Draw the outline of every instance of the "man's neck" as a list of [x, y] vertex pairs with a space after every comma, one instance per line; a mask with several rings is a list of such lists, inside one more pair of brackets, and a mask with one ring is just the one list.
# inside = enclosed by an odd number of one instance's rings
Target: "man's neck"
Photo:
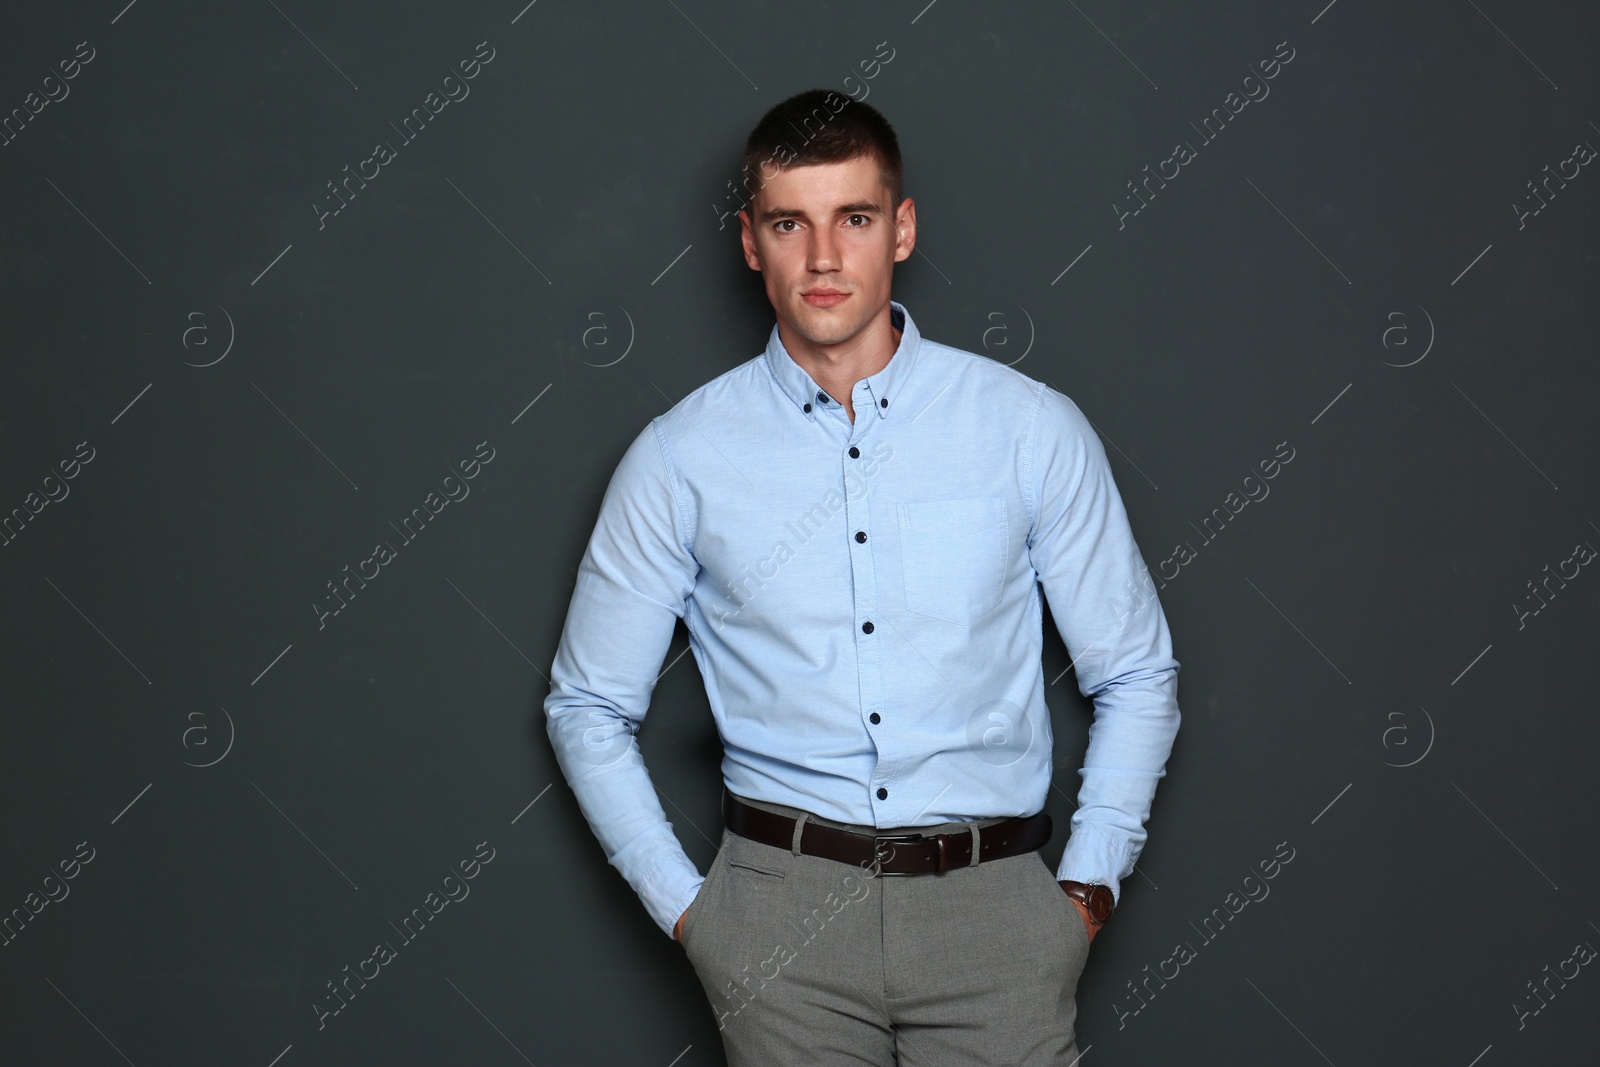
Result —
[[903, 331], [893, 326], [890, 310], [886, 304], [884, 312], [853, 338], [835, 345], [815, 345], [802, 337], [791, 337], [784, 323], [779, 323], [780, 338], [793, 359], [832, 397], [842, 405], [851, 422], [855, 421], [853, 391], [856, 383], [879, 372], [888, 364], [898, 349]]

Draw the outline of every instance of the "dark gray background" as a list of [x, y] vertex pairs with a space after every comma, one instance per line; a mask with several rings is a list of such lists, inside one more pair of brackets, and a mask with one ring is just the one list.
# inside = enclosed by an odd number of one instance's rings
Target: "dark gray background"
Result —
[[[1550, 1064], [1592, 1056], [1600, 976], [1583, 969], [1535, 1015], [1527, 985], [1599, 938], [1593, 668], [1599, 579], [1587, 565], [1534, 615], [1529, 584], [1600, 538], [1595, 409], [1596, 176], [1589, 165], [1519, 227], [1530, 182], [1600, 137], [1594, 17], [1576, 4], [976, 4], [512, 3], [13, 4], [0, 19], [0, 114], [11, 114], [86, 40], [96, 57], [0, 150], [5, 321], [0, 386], [0, 515], [22, 508], [83, 441], [95, 457], [0, 550], [4, 661], [0, 915], [66, 887], [0, 949], [0, 1060], [76, 1064], [721, 1064], [716, 1025], [690, 966], [604, 859], [554, 763], [539, 711], [577, 565], [610, 471], [647, 419], [764, 346], [773, 313], [720, 214], [746, 133], [769, 105], [813, 85], [863, 95], [898, 128], [921, 231], [894, 287], [928, 337], [1009, 363], [1074, 397], [1101, 433], [1151, 569], [1186, 542], [1196, 555], [1160, 593], [1181, 663], [1182, 730], [1119, 915], [1097, 940], [1078, 995], [1085, 1063]], [[640, 739], [675, 830], [703, 870], [719, 833], [716, 732], [681, 628]], [[496, 458], [351, 604], [319, 630], [313, 603], [485, 440]], [[495, 859], [321, 1031], [313, 1004], [483, 841]], [[1090, 716], [1052, 626], [1045, 655], [1058, 747], [1051, 864], [1060, 856]], [[495, 57], [410, 145], [391, 129], [485, 40]], [[1209, 145], [1193, 129], [1283, 41], [1296, 55]], [[1296, 858], [1210, 943], [1194, 930], [1283, 841]], [[399, 155], [320, 231], [314, 204], [381, 139]], [[1123, 228], [1113, 205], [1181, 139], [1199, 155]], [[1202, 524], [1283, 441], [1296, 458], [1218, 534]], [[1199, 953], [1136, 1015], [1128, 984], [1188, 941]], [[44, 881], [84, 841], [95, 855], [68, 883]], [[894, 58], [863, 77], [883, 41]]]

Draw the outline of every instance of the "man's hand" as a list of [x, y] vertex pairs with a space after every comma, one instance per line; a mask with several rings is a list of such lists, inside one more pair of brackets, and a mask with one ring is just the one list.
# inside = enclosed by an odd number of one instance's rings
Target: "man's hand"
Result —
[[[1075, 906], [1083, 920], [1091, 945], [1094, 938], [1101, 927], [1096, 925], [1091, 919], [1087, 906], [1069, 895], [1069, 901]], [[1065, 894], [1065, 887], [1063, 883], [1062, 888]]]
[[688, 907], [676, 922], [673, 933], [674, 938], [681, 944], [682, 940], [681, 934], [684, 920], [688, 913]]

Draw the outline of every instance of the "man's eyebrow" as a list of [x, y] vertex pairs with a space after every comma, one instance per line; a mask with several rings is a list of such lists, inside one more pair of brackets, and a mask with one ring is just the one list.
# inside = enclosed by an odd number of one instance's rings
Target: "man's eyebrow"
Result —
[[[868, 201], [858, 201], [841, 205], [834, 209], [834, 215], [847, 214], [883, 214], [882, 206]], [[767, 222], [785, 218], [806, 218], [806, 213], [799, 209], [779, 207], [774, 207], [761, 212], [761, 221]]]

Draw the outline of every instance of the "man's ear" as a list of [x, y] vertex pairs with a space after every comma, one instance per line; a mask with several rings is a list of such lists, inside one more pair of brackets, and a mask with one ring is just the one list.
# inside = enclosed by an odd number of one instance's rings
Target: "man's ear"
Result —
[[748, 267], [757, 272], [761, 271], [760, 262], [749, 214], [747, 210], [742, 209], [736, 214], [740, 221], [740, 239], [746, 262]]
[[897, 236], [895, 255], [896, 262], [908, 259], [916, 243], [916, 221], [914, 201], [907, 197], [896, 211], [895, 223]]

